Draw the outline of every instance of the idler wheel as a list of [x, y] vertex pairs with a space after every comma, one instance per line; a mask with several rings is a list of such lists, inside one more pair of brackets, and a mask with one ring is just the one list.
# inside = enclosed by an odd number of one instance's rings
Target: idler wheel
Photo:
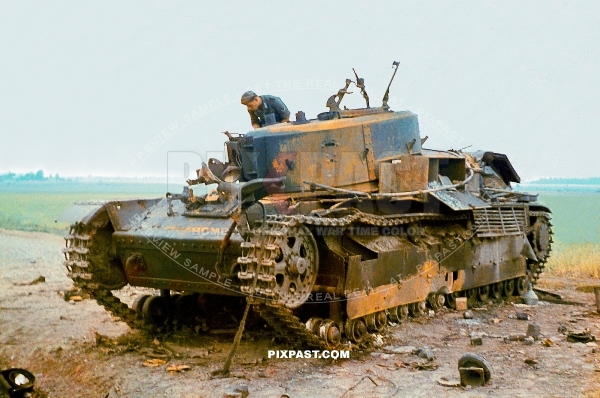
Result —
[[515, 288], [515, 282], [512, 278], [511, 280], [504, 281], [504, 296], [509, 297], [511, 297]]
[[427, 306], [425, 301], [421, 301], [419, 302], [410, 304], [408, 308], [409, 308], [410, 315], [414, 318], [418, 318], [424, 316], [427, 310]]
[[387, 315], [385, 311], [380, 311], [375, 313], [369, 314], [365, 317], [366, 323], [368, 330], [375, 332], [381, 331], [386, 327], [387, 323]]
[[460, 297], [460, 292], [456, 291], [458, 292], [453, 292], [445, 295], [446, 300], [446, 304], [449, 308], [454, 309], [456, 309], [456, 298]]
[[485, 303], [488, 300], [490, 292], [490, 287], [489, 285], [485, 285], [478, 288], [477, 289], [477, 293], [478, 298], [480, 301]]
[[152, 297], [149, 295], [138, 295], [134, 301], [132, 307], [138, 316], [142, 317], [142, 309], [145, 302], [149, 297]]
[[471, 288], [473, 289], [468, 289], [466, 292], [467, 302], [469, 307], [471, 307], [475, 305], [477, 301], [477, 295], [478, 289], [476, 288]]
[[525, 293], [528, 289], [528, 278], [526, 277], [520, 277], [516, 279], [515, 288], [515, 294], [516, 296], [520, 296]]
[[443, 307], [446, 301], [445, 296], [442, 294], [432, 293], [427, 297], [427, 302], [432, 309], [436, 311]]
[[358, 318], [356, 319], [348, 319], [345, 324], [345, 333], [347, 338], [356, 343], [360, 343], [366, 338], [367, 334], [367, 327], [364, 318]]
[[501, 299], [504, 287], [504, 286], [503, 282], [499, 282], [491, 285], [490, 292], [490, 296], [494, 299]]
[[399, 323], [403, 323], [407, 321], [409, 313], [408, 307], [404, 305], [405, 306], [400, 306], [394, 307], [390, 309], [388, 314], [391, 321]]
[[145, 321], [157, 325], [162, 325], [166, 322], [169, 317], [169, 301], [167, 298], [159, 296], [152, 296], [146, 299], [142, 308], [142, 314]]
[[548, 258], [550, 251], [551, 238], [551, 234], [550, 227], [547, 220], [543, 219], [538, 219], [533, 226], [533, 249], [538, 261], [544, 261]]
[[341, 339], [341, 334], [340, 329], [336, 322], [332, 320], [328, 319], [324, 320], [319, 329], [319, 337], [325, 341], [329, 347], [335, 347], [340, 343]]

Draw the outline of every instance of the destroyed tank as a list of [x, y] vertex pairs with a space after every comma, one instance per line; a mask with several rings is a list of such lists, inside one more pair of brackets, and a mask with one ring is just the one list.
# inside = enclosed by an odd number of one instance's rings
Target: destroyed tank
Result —
[[[445, 306], [454, 308], [458, 297], [466, 297], [468, 304], [522, 294], [540, 275], [549, 256], [551, 241], [551, 212], [533, 195], [513, 190], [510, 185], [521, 181], [506, 155], [489, 151], [469, 153], [458, 150], [442, 151], [423, 148], [417, 115], [407, 111], [392, 112], [387, 103], [393, 75], [380, 107], [370, 107], [363, 80], [356, 76], [326, 102], [329, 110], [308, 121], [300, 111], [295, 122], [268, 125], [240, 135], [228, 134], [226, 161], [208, 160], [181, 193], [151, 200], [131, 200], [78, 203], [65, 214], [72, 224], [63, 250], [68, 274], [82, 291], [128, 322], [141, 318], [150, 323], [193, 322], [203, 310], [206, 317], [224, 318], [227, 305], [243, 309], [245, 302], [277, 332], [305, 347], [332, 347], [344, 342], [362, 343], [370, 332], [380, 332], [391, 322], [399, 323]], [[126, 285], [153, 288], [161, 294], [140, 296], [131, 309], [110, 292]], [[366, 101], [366, 109], [340, 109], [340, 104], [351, 83], [357, 85]], [[205, 186], [215, 188], [196, 196]]]

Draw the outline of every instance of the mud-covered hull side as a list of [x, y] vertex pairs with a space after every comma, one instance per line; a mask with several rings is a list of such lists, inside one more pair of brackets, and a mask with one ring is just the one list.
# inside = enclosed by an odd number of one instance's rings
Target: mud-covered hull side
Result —
[[219, 262], [219, 253], [221, 244], [233, 222], [229, 219], [210, 219], [198, 224], [199, 220], [185, 225], [164, 225], [159, 229], [151, 228], [132, 231], [116, 232], [113, 238], [126, 273], [129, 284], [154, 288], [231, 295], [239, 294], [239, 287], [234, 283], [235, 267], [240, 250], [241, 237], [236, 234], [232, 236]]
[[230, 295], [239, 294], [239, 286], [234, 286], [235, 267], [240, 250], [239, 246], [243, 240], [235, 230], [236, 224], [232, 218], [203, 218], [181, 216], [186, 211], [181, 203], [173, 203], [173, 216], [168, 216], [168, 203], [164, 199], [147, 212], [141, 215], [136, 226], [127, 230], [116, 231], [112, 237], [116, 252], [124, 269], [129, 284], [153, 288]]
[[[346, 282], [347, 314], [349, 318], [356, 318], [370, 313], [426, 300], [431, 293], [447, 294], [524, 276], [527, 272], [526, 260], [521, 254], [524, 242], [523, 236], [506, 236], [486, 239], [476, 242], [470, 240], [457, 245], [454, 250], [444, 248], [440, 245], [434, 245], [425, 250], [407, 241], [402, 242], [400, 249], [380, 253], [380, 257], [392, 258], [396, 261], [372, 260], [365, 262], [351, 261], [348, 268], [348, 278]], [[444, 258], [439, 254], [448, 251]]]

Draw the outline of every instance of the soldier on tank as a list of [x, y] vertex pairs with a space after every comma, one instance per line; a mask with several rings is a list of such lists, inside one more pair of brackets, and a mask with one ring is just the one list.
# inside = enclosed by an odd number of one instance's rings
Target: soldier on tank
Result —
[[241, 98], [241, 103], [246, 106], [250, 115], [251, 123], [255, 129], [277, 123], [285, 123], [289, 121], [290, 112], [282, 100], [278, 97], [270, 95], [257, 96], [253, 91], [246, 91]]

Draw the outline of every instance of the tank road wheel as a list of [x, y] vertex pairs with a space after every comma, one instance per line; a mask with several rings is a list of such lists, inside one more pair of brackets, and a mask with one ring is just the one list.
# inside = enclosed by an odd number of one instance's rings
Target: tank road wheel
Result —
[[453, 309], [456, 309], [456, 298], [460, 297], [460, 292], [456, 291], [458, 292], [453, 292], [448, 294], [447, 293], [445, 297], [446, 301], [446, 305], [450, 308]]
[[436, 311], [443, 307], [446, 301], [444, 294], [430, 293], [427, 299], [427, 302], [432, 309]]
[[188, 325], [193, 323], [195, 319], [197, 313], [198, 307], [198, 297], [193, 294], [184, 294], [178, 296], [174, 302], [174, 318], [179, 324]]
[[142, 308], [142, 314], [145, 321], [152, 324], [160, 326], [166, 322], [169, 317], [170, 310], [169, 305], [169, 301], [166, 297], [156, 296], [151, 296], [147, 299], [146, 299]]
[[133, 309], [139, 317], [142, 317], [142, 309], [145, 302], [149, 297], [152, 297], [149, 295], [138, 295], [134, 301], [133, 305], [132, 306]]
[[469, 308], [475, 305], [477, 301], [477, 295], [478, 289], [476, 288], [471, 288], [473, 289], [468, 289], [466, 292], [467, 301]]
[[168, 298], [169, 299], [170, 307], [174, 309], [175, 308], [175, 304], [177, 301], [181, 296], [182, 295], [178, 293], [176, 294], [170, 294]]
[[408, 318], [409, 312], [408, 307], [404, 305], [405, 306], [400, 306], [394, 307], [389, 310], [389, 314], [388, 314], [391, 321], [399, 323], [405, 323]]
[[347, 338], [356, 343], [360, 343], [366, 338], [367, 334], [367, 327], [365, 322], [363, 318], [359, 318], [355, 319], [348, 319], [345, 324], [345, 333]]
[[410, 304], [408, 308], [409, 308], [410, 315], [414, 318], [418, 318], [422, 316], [426, 313], [427, 309], [426, 302], [422, 301], [420, 302]]
[[511, 297], [515, 288], [515, 283], [513, 279], [509, 280], [507, 280], [503, 282], [504, 284], [504, 292], [503, 292], [505, 297]]
[[319, 337], [326, 342], [327, 346], [332, 348], [336, 347], [340, 343], [341, 339], [341, 334], [340, 329], [336, 322], [329, 319], [324, 320], [319, 329]]
[[477, 295], [478, 299], [482, 302], [486, 302], [488, 300], [490, 291], [490, 287], [489, 285], [485, 285], [478, 288], [477, 289]]
[[503, 282], [499, 282], [491, 285], [490, 291], [490, 295], [492, 299], [500, 299], [502, 296], [504, 286]]
[[525, 293], [528, 289], [528, 287], [529, 281], [527, 277], [520, 277], [516, 279], [515, 288], [515, 294], [516, 296], [520, 296]]
[[386, 328], [387, 322], [387, 315], [385, 311], [380, 311], [375, 313], [369, 314], [365, 316], [365, 319], [368, 330], [375, 332], [381, 331]]
[[306, 328], [314, 334], [318, 336], [319, 334], [320, 327], [323, 322], [323, 318], [313, 317], [306, 322]]

